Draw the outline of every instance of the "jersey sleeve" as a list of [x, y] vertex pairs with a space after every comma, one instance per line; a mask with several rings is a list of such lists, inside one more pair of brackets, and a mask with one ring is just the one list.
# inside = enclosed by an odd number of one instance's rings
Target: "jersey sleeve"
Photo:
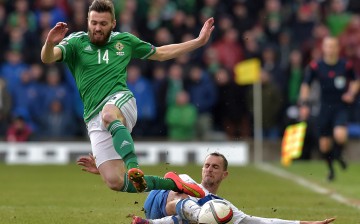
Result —
[[304, 76], [303, 83], [305, 83], [309, 85], [310, 85], [316, 76], [317, 71], [318, 67], [318, 63], [313, 61], [314, 62], [312, 62], [305, 68], [305, 72]]
[[59, 61], [65, 62], [68, 64], [74, 61], [74, 51], [73, 49], [75, 44], [74, 43], [75, 39], [72, 38], [73, 34], [70, 34], [69, 36], [65, 38], [57, 45], [55, 46], [60, 48], [62, 52], [62, 59]]
[[129, 34], [131, 40], [132, 48], [132, 58], [146, 59], [152, 55], [156, 52], [156, 47], [153, 45], [140, 39], [137, 37], [131, 34]]

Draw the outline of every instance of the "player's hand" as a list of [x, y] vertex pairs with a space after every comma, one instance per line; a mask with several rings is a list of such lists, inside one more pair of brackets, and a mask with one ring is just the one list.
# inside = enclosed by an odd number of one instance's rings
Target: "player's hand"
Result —
[[77, 163], [78, 165], [83, 167], [82, 170], [91, 173], [96, 174], [100, 174], [96, 166], [95, 159], [95, 157], [91, 154], [88, 155], [90, 156], [81, 156], [77, 161]]
[[302, 105], [300, 106], [299, 107], [299, 120], [301, 121], [305, 121], [309, 118], [310, 114], [310, 107], [306, 105]]
[[350, 104], [354, 102], [355, 98], [354, 94], [353, 94], [349, 92], [348, 92], [344, 94], [343, 93], [342, 98], [343, 102]]
[[336, 218], [332, 218], [328, 219], [321, 221], [314, 222], [313, 224], [326, 224], [331, 223], [336, 220], [334, 219]]
[[54, 45], [59, 43], [65, 36], [68, 30], [67, 24], [63, 22], [59, 22], [49, 31], [46, 42]]
[[328, 224], [333, 222], [334, 220], [335, 222], [335, 218], [331, 218], [321, 221], [305, 221], [299, 223], [301, 224]]
[[198, 39], [201, 45], [205, 45], [208, 41], [210, 37], [212, 32], [214, 29], [214, 18], [212, 17], [205, 22], [201, 30], [197, 39]]

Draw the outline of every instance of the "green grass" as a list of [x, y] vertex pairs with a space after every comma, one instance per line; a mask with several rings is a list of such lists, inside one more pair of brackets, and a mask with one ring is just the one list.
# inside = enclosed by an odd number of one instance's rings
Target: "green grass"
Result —
[[288, 168], [285, 169], [288, 171], [303, 177], [331, 190], [334, 192], [337, 192], [349, 198], [356, 200], [360, 203], [360, 162], [352, 163], [349, 165], [348, 169], [342, 170], [339, 165], [335, 163], [336, 177], [335, 181], [329, 183], [326, 179], [327, 172], [327, 168], [324, 162], [318, 161], [312, 161], [308, 162], [300, 161], [296, 161]]
[[[131, 219], [126, 216], [132, 214], [142, 215], [141, 209], [145, 198], [145, 194], [137, 194], [117, 193], [110, 190], [102, 183], [100, 177], [82, 172], [76, 165], [60, 166], [8, 166], [0, 164], [0, 224], [81, 224], [131, 223]], [[218, 194], [231, 201], [246, 213], [251, 215], [289, 219], [303, 219], [307, 220], [322, 219], [335, 216], [338, 218], [337, 224], [360, 224], [360, 210], [343, 205], [333, 201], [325, 196], [314, 193], [287, 180], [282, 179], [263, 172], [252, 166], [246, 167], [229, 167], [230, 176], [224, 182]], [[197, 180], [201, 178], [201, 169], [197, 166], [176, 167], [165, 165], [161, 166], [143, 167], [144, 172], [163, 176], [170, 169], [182, 173], [187, 173]], [[297, 166], [301, 170], [308, 165], [297, 164], [291, 167], [291, 172], [296, 172]], [[360, 186], [348, 186], [346, 192], [358, 191]], [[356, 175], [358, 181], [360, 175]], [[317, 168], [316, 163], [313, 168]]]

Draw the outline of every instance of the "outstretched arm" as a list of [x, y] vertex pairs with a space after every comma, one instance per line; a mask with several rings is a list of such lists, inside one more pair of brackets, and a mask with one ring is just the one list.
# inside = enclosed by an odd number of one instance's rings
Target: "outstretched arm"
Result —
[[173, 44], [161, 46], [156, 48], [156, 52], [151, 56], [148, 58], [152, 60], [163, 61], [175, 58], [179, 56], [192, 51], [206, 44], [208, 41], [212, 32], [214, 29], [214, 20], [213, 18], [209, 18], [204, 24], [201, 31], [200, 32], [199, 36], [195, 39], [185, 42], [177, 44]]
[[41, 59], [43, 63], [51, 63], [60, 60], [62, 57], [62, 53], [60, 49], [60, 48], [54, 46], [57, 44], [64, 38], [68, 30], [67, 25], [67, 24], [62, 22], [58, 22], [55, 26], [55, 27], [50, 30], [47, 37], [46, 41], [42, 48], [41, 53]]
[[335, 219], [336, 218], [332, 218], [321, 221], [293, 221], [277, 219], [268, 218], [264, 218], [252, 216], [247, 216], [238, 223], [241, 224], [327, 224], [332, 223]]

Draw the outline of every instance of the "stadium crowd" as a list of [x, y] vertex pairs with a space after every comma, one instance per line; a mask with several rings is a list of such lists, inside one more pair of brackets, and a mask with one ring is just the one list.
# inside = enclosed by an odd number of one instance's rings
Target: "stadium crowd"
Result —
[[[253, 112], [252, 107], [252, 86], [240, 86], [234, 83], [234, 66], [245, 59], [259, 58], [261, 62], [261, 78], [263, 93], [263, 117], [264, 137], [270, 139], [279, 139], [285, 126], [297, 119], [296, 108], [300, 86], [303, 78], [303, 71], [309, 61], [318, 59], [321, 54], [320, 47], [322, 39], [329, 35], [339, 37], [343, 56], [354, 62], [356, 74], [360, 74], [360, 1], [352, 0], [226, 0], [125, 0], [115, 1], [117, 25], [115, 31], [132, 33], [156, 46], [184, 41], [195, 38], [205, 20], [210, 17], [215, 17], [215, 31], [209, 44], [193, 53], [167, 62], [159, 62], [135, 60], [128, 68], [128, 85], [137, 100], [138, 112], [138, 121], [133, 131], [134, 138], [168, 138], [172, 140], [215, 140], [221, 132], [229, 140], [252, 137]], [[10, 141], [51, 140], [65, 139], [74, 140], [86, 138], [86, 129], [82, 121], [83, 107], [73, 79], [68, 69], [61, 64], [44, 65], [40, 60], [40, 50], [50, 29], [59, 21], [67, 22], [71, 32], [87, 30], [87, 9], [92, 0], [0, 0], [0, 139]], [[350, 136], [359, 135], [360, 113], [359, 99], [357, 100], [352, 109]]]

